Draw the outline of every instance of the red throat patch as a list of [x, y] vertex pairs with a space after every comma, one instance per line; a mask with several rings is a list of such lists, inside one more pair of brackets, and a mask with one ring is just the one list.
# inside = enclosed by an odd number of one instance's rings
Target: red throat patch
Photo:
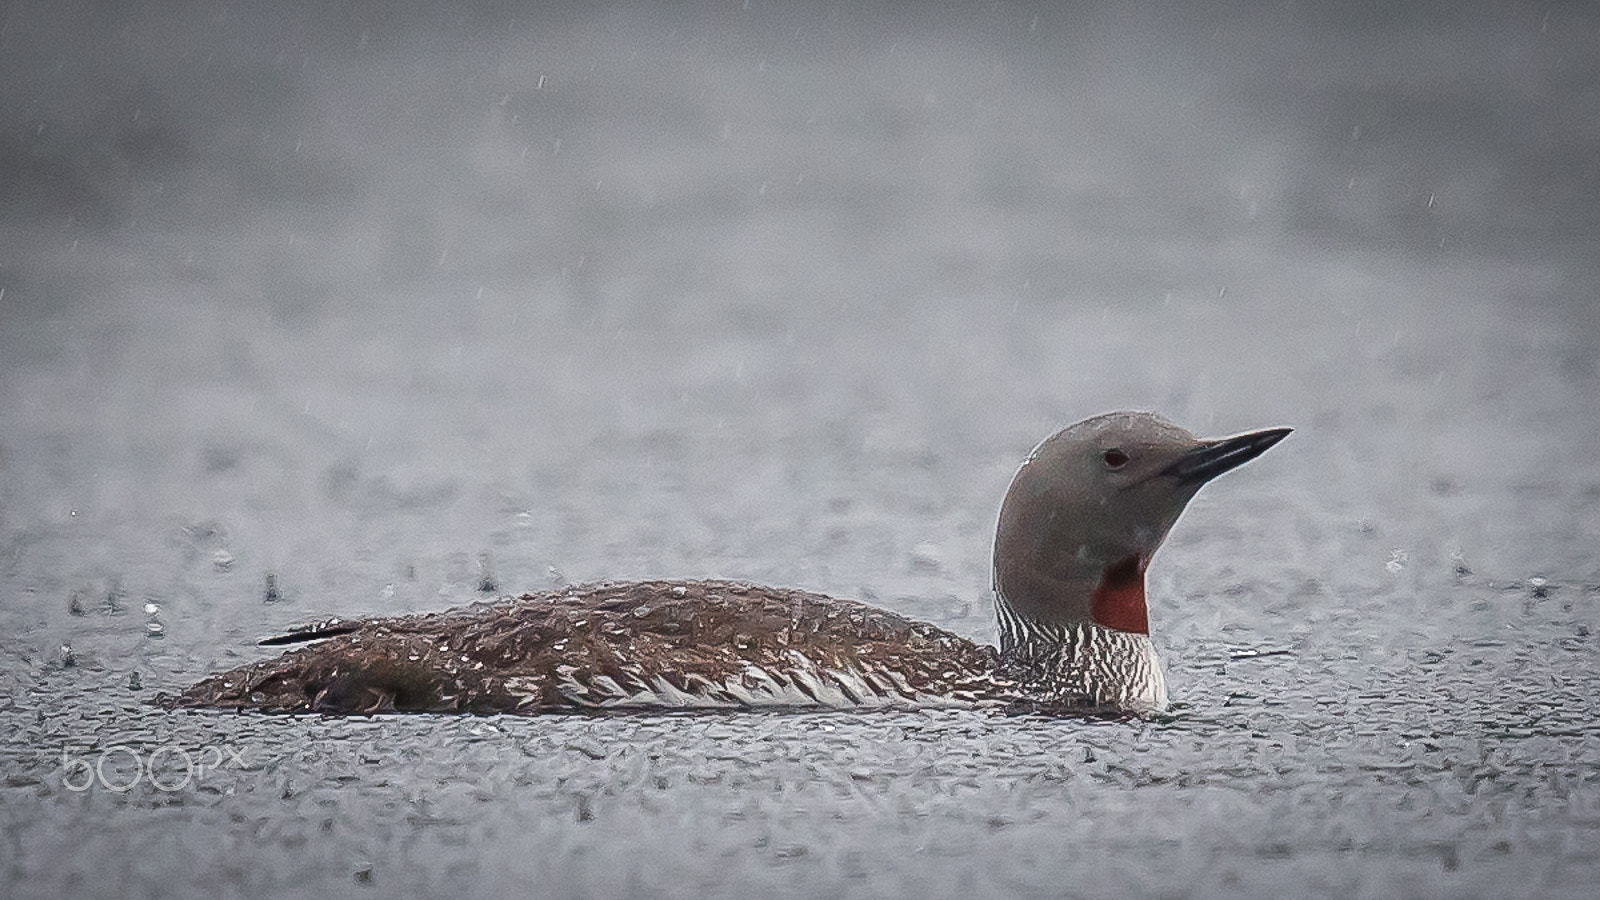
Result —
[[1126, 632], [1149, 634], [1148, 617], [1144, 589], [1144, 564], [1140, 555], [1135, 554], [1113, 563], [1104, 569], [1100, 583], [1092, 594], [1091, 615], [1094, 622], [1104, 627]]

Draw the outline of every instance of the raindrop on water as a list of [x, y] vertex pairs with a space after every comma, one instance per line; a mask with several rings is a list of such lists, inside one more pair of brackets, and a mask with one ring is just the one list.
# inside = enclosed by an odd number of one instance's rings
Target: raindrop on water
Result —
[[940, 548], [936, 543], [929, 541], [923, 541], [915, 545], [911, 550], [910, 561], [913, 569], [928, 571], [938, 571], [942, 565], [942, 554]]

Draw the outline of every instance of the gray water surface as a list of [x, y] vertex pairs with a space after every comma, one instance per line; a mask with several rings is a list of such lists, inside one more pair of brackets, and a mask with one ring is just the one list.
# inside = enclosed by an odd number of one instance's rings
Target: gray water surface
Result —
[[[1600, 92], [1600, 17], [1581, 5], [1271, 7], [1249, 4], [918, 7], [749, 3], [554, 11], [475, 5], [11, 4], [0, 7], [0, 794], [0, 895], [17, 896], [1045, 897], [1579, 897], [1600, 879], [1600, 453]], [[500, 593], [615, 577], [731, 577], [851, 596], [992, 641], [988, 550], [1002, 491], [1031, 445], [1063, 424], [1113, 408], [1152, 408], [1205, 435], [1293, 425], [1287, 442], [1201, 491], [1150, 570], [1151, 619], [1177, 707], [1163, 721], [1073, 721], [972, 712], [326, 719], [161, 712], [149, 698], [264, 653], [254, 639], [311, 618], [436, 610]]]

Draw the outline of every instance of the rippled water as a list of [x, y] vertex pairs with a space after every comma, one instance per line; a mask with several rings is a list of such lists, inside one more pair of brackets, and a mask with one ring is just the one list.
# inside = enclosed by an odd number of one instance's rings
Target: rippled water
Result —
[[[1215, 4], [1160, 18], [1123, 4], [913, 13], [732, 4], [672, 13], [320, 12], [7, 7], [0, 27], [0, 459], [0, 875], [6, 896], [505, 895], [570, 896], [1587, 896], [1600, 871], [1600, 614], [1600, 329], [1594, 19], [1575, 7], [1323, 12]], [[1062, 424], [1119, 406], [1152, 408], [1203, 434], [1294, 425], [1291, 439], [1200, 493], [1151, 569], [1152, 620], [1177, 708], [1160, 722], [1068, 721], [974, 713], [327, 719], [162, 713], [147, 700], [261, 653], [254, 638], [308, 618], [437, 609], [478, 598], [485, 577], [505, 592], [607, 577], [734, 577], [853, 596], [991, 640], [988, 547], [1002, 490], [1032, 443]]]

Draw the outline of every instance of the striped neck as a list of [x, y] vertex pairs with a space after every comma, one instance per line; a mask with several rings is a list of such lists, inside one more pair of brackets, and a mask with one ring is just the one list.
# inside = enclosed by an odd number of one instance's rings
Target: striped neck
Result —
[[1008, 675], [1016, 679], [1027, 693], [1046, 704], [1091, 705], [1095, 707], [1141, 713], [1159, 713], [1167, 709], [1168, 699], [1162, 667], [1148, 634], [1117, 630], [1087, 620], [1065, 624], [1041, 622], [1018, 613], [1002, 593], [996, 592], [996, 608], [1001, 642], [999, 662]]

